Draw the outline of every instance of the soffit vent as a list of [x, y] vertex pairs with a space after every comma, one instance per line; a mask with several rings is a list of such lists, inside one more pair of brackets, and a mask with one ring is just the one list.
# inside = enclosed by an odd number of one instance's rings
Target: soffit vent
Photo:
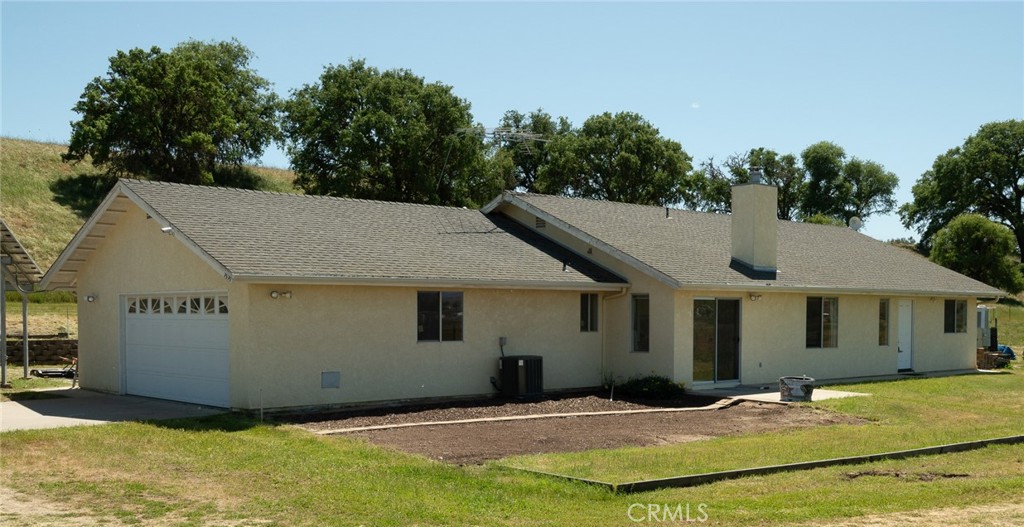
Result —
[[535, 227], [538, 229], [542, 229], [546, 227], [546, 221], [540, 217], [536, 217], [535, 220]]

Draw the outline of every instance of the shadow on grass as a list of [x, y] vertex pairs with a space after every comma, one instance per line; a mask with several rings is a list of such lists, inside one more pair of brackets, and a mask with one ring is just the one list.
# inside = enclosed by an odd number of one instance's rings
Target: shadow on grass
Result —
[[0, 397], [0, 401], [23, 401], [34, 400], [57, 399], [66, 398], [66, 396], [42, 391], [26, 391], [22, 392], [5, 393]]
[[1001, 305], [1007, 305], [1016, 307], [1020, 307], [1024, 306], [1024, 302], [1015, 297], [1009, 296], [1005, 296], [1007, 297], [1000, 298], [997, 303]]
[[63, 177], [52, 182], [50, 188], [54, 195], [54, 201], [61, 205], [71, 208], [80, 218], [88, 218], [96, 209], [105, 197], [117, 182], [117, 177], [110, 175], [98, 174], [78, 174], [78, 175]]
[[228, 412], [212, 416], [189, 418], [183, 418], [146, 421], [146, 424], [162, 428], [193, 432], [238, 432], [251, 429], [267, 423], [261, 423], [258, 419], [242, 414]]
[[267, 190], [270, 186], [266, 179], [249, 168], [245, 166], [223, 165], [218, 165], [213, 172], [214, 186], [238, 188], [249, 190]]

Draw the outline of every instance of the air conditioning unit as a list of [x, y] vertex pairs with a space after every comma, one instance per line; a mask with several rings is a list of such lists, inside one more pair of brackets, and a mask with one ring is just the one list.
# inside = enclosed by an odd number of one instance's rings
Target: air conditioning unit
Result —
[[520, 355], [516, 356], [504, 356], [499, 359], [499, 370], [501, 385], [502, 396], [523, 398], [528, 397], [538, 397], [543, 395], [543, 384], [542, 357], [531, 355]]

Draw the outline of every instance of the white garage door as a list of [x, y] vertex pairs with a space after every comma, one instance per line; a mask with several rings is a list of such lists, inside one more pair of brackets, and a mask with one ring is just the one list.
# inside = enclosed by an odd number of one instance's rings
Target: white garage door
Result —
[[168, 295], [137, 295], [126, 297], [125, 359], [126, 392], [130, 394], [223, 407], [229, 407], [229, 366], [228, 307], [227, 294], [196, 293]]

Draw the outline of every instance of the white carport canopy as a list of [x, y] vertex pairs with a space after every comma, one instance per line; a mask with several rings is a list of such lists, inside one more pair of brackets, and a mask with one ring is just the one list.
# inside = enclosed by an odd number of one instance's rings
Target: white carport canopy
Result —
[[23, 353], [24, 377], [28, 378], [28, 336], [27, 319], [28, 293], [32, 292], [43, 276], [41, 270], [22, 245], [4, 220], [0, 219], [0, 277], [0, 300], [0, 370], [0, 385], [7, 386], [7, 339], [6, 292], [9, 286], [18, 291], [22, 297]]

